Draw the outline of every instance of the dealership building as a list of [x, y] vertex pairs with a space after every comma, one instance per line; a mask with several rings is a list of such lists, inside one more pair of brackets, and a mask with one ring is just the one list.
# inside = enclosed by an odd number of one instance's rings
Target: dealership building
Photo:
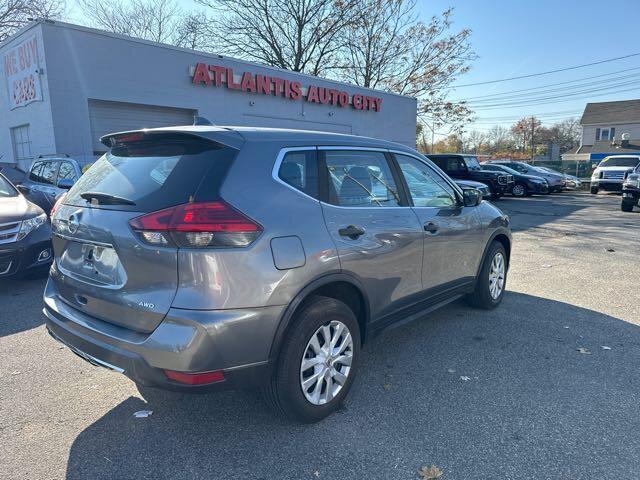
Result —
[[192, 124], [195, 116], [203, 116], [216, 125], [238, 125], [327, 131], [374, 137], [414, 146], [415, 140], [417, 104], [415, 99], [216, 55], [164, 45], [79, 26], [46, 20], [37, 20], [0, 45], [0, 57], [3, 85], [0, 89], [0, 163], [14, 163], [26, 170], [37, 155], [66, 154], [83, 162], [92, 161], [107, 150], [98, 140], [101, 136], [115, 131]]

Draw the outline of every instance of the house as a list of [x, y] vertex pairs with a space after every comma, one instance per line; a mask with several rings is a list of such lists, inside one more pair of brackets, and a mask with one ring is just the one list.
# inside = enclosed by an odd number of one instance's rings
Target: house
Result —
[[588, 103], [581, 118], [580, 123], [582, 130], [581, 144], [576, 154], [588, 156], [588, 160], [599, 160], [608, 155], [635, 153], [640, 154], [640, 99], [634, 100]]

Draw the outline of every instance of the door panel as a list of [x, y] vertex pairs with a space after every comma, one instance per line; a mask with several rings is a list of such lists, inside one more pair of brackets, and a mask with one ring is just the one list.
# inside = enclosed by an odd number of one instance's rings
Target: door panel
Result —
[[415, 157], [397, 154], [395, 158], [402, 173], [413, 203], [413, 209], [418, 217], [424, 233], [424, 246], [422, 283], [425, 290], [469, 279], [476, 275], [477, 258], [481, 253], [481, 227], [478, 214], [475, 207], [463, 207], [456, 191], [449, 183], [425, 162]]
[[422, 290], [421, 271], [423, 249], [422, 230], [415, 213], [403, 203], [397, 188], [397, 183], [388, 164], [384, 153], [378, 151], [320, 150], [321, 178], [329, 204], [323, 201], [322, 206], [326, 226], [337, 248], [342, 270], [358, 277], [363, 284], [369, 297], [372, 319], [378, 318], [403, 306], [410, 296]]

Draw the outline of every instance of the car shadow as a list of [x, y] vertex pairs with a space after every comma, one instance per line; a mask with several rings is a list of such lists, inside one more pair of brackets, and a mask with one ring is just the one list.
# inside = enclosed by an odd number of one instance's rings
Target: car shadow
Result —
[[0, 337], [6, 336], [35, 328], [43, 324], [44, 320], [42, 312], [42, 297], [47, 277], [46, 273], [41, 273], [29, 278], [16, 278], [12, 277], [0, 280], [0, 304], [4, 310], [0, 314]]
[[[630, 478], [640, 471], [638, 406], [640, 347], [640, 327], [620, 319], [553, 300], [508, 291], [502, 306], [494, 311], [477, 311], [457, 302], [416, 322], [399, 327], [369, 341], [364, 350], [358, 378], [342, 410], [315, 425], [297, 425], [275, 415], [251, 392], [187, 395], [158, 391], [144, 400], [131, 396], [76, 436], [69, 453], [66, 478], [233, 478], [252, 479], [415, 478], [418, 467], [437, 464], [448, 478]], [[146, 418], [134, 418], [134, 412], [149, 409], [154, 413]]]

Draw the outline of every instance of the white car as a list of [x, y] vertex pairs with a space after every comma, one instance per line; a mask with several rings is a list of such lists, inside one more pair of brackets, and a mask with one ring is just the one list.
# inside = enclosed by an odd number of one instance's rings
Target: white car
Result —
[[617, 155], [613, 156], [608, 156], [603, 159], [592, 173], [590, 189], [591, 194], [597, 194], [599, 190], [612, 191], [621, 191], [625, 179], [640, 163], [640, 156], [634, 155]]

